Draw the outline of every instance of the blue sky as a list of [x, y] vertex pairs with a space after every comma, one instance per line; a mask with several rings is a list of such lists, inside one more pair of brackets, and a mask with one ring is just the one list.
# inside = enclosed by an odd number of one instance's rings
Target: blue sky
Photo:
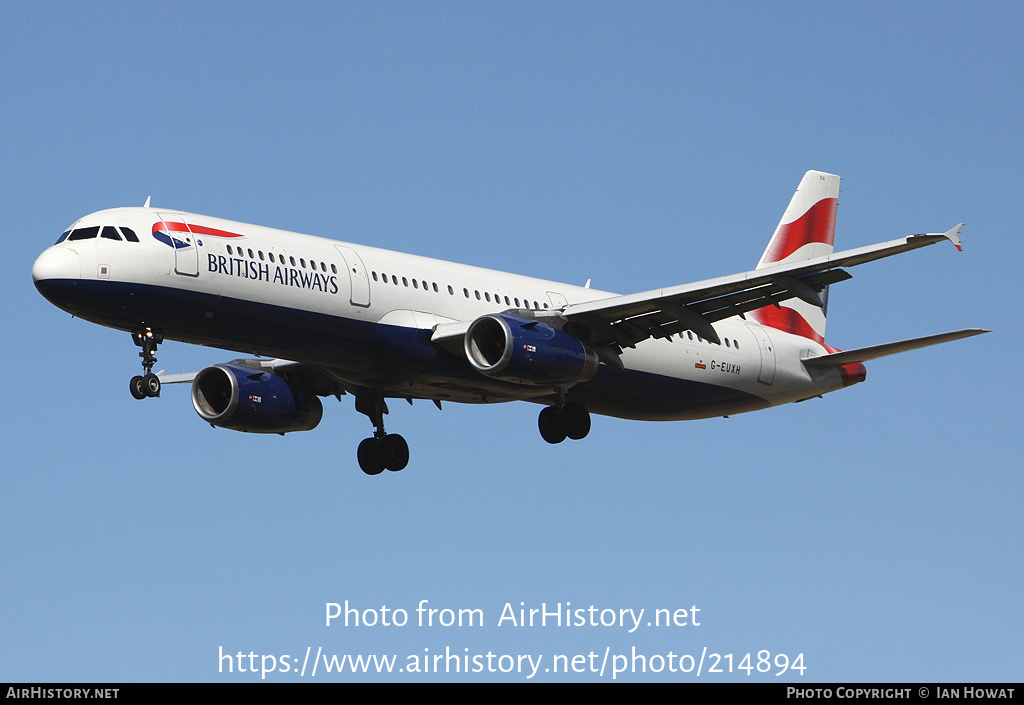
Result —
[[[218, 653], [303, 654], [414, 654], [530, 654], [548, 659], [534, 680], [610, 680], [610, 675], [543, 673], [554, 654], [735, 654], [804, 654], [805, 681], [1019, 681], [1022, 661], [1020, 393], [1020, 209], [1024, 137], [1020, 4], [846, 3], [412, 3], [4, 3], [0, 42], [0, 234], [3, 244], [4, 471], [0, 475], [0, 679], [18, 681], [248, 681], [260, 675], [220, 672]], [[658, 424], [597, 418], [586, 441], [550, 447], [537, 434], [534, 404], [471, 407], [393, 404], [387, 428], [408, 438], [414, 456], [407, 470], [370, 479], [357, 470], [354, 447], [371, 429], [348, 398], [326, 404], [324, 421], [314, 432], [262, 437], [209, 428], [194, 414], [185, 388], [168, 388], [158, 402], [137, 403], [127, 392], [139, 358], [127, 335], [73, 319], [44, 301], [30, 284], [31, 261], [75, 219], [94, 210], [144, 202], [543, 277], [629, 293], [753, 268], [801, 176], [809, 168], [843, 175], [836, 246], [854, 247], [966, 222], [963, 254], [942, 245], [857, 268], [831, 292], [828, 342], [848, 348], [977, 325], [993, 334], [871, 362], [866, 383], [814, 401], [726, 419]], [[522, 604], [608, 609], [701, 608], [700, 627], [498, 627], [503, 606]], [[325, 603], [346, 601], [363, 609], [406, 609], [406, 627], [325, 627]], [[160, 347], [158, 368], [187, 372], [235, 357], [233, 353], [169, 343]], [[480, 608], [483, 627], [414, 627], [421, 599], [436, 608]], [[770, 672], [622, 674], [629, 680], [776, 680]], [[525, 673], [415, 675], [415, 679], [526, 680]], [[268, 674], [267, 681], [312, 680], [290, 672]]]

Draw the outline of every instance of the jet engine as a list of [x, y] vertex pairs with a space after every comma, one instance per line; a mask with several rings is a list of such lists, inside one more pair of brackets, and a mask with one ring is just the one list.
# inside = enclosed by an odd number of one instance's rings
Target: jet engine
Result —
[[470, 326], [465, 336], [465, 353], [473, 367], [484, 374], [506, 381], [531, 385], [565, 384], [585, 381], [593, 377], [598, 367], [598, 357], [592, 349], [575, 337], [559, 329], [535, 319], [506, 314], [488, 314], [476, 319]]
[[255, 433], [279, 433], [311, 430], [317, 426], [322, 418], [323, 408], [319, 398], [293, 386], [284, 377], [261, 370], [230, 363], [203, 368], [193, 381], [191, 393], [193, 405], [199, 416], [212, 425], [239, 431]]

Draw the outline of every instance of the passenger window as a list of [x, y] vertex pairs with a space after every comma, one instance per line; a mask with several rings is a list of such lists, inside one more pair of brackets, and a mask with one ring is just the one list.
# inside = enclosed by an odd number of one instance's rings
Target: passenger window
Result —
[[413, 285], [413, 288], [417, 289], [419, 288], [417, 280], [413, 279], [412, 281]]
[[374, 271], [370, 274], [372, 274], [372, 278], [374, 282], [378, 281], [378, 276], [376, 272]]
[[290, 263], [290, 264], [292, 267], [296, 266], [296, 262], [294, 257], [292, 256], [289, 257]]
[[264, 259], [264, 254], [262, 250], [259, 250], [258, 253], [259, 258], [262, 262]]
[[300, 258], [300, 260], [299, 261], [302, 268], [306, 268], [306, 264], [304, 258]]
[[335, 264], [333, 263], [332, 262], [331, 267], [332, 273], [337, 274], [337, 269]]
[[403, 286], [408, 287], [408, 281], [406, 277], [404, 277], [402, 278]]
[[136, 235], [132, 229], [122, 226], [121, 226], [120, 230], [126, 240], [130, 242], [134, 242], [138, 243], [139, 239]]

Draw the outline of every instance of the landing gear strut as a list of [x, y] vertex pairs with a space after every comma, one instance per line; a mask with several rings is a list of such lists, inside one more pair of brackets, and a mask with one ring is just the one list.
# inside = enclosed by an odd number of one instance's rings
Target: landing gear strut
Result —
[[383, 417], [388, 411], [382, 392], [375, 390], [365, 390], [356, 394], [355, 404], [357, 411], [368, 416], [375, 427], [373, 436], [365, 439], [358, 445], [357, 456], [361, 470], [368, 475], [378, 475], [385, 469], [395, 472], [402, 470], [407, 466], [409, 459], [409, 447], [404, 438], [397, 434], [387, 434], [384, 428]]
[[154, 355], [158, 345], [163, 342], [163, 335], [155, 332], [147, 326], [144, 330], [132, 332], [133, 342], [143, 350], [138, 354], [142, 359], [142, 364], [145, 373], [141, 376], [134, 376], [130, 381], [130, 390], [133, 397], [137, 399], [142, 399], [148, 397], [159, 397], [161, 384], [157, 375], [152, 373], [152, 368], [158, 359]]
[[568, 438], [575, 440], [579, 440], [587, 436], [591, 427], [591, 421], [589, 411], [580, 402], [571, 402], [553, 406], [548, 406], [540, 412], [538, 424], [541, 435], [546, 442], [553, 444], [557, 444]]

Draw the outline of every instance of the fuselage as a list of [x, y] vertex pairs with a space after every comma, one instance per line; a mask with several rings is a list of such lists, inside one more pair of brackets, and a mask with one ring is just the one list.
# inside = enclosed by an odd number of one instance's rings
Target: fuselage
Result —
[[[80, 318], [128, 332], [150, 327], [169, 339], [316, 365], [338, 380], [340, 389], [371, 388], [382, 390], [385, 396], [476, 403], [528, 400], [548, 404], [558, 397], [556, 387], [514, 383], [488, 377], [472, 367], [462, 352], [439, 346], [430, 340], [435, 327], [505, 311], [557, 311], [563, 306], [613, 297], [613, 293], [361, 245], [161, 208], [119, 208], [92, 213], [70, 226], [59, 242], [42, 253], [32, 269], [36, 287], [52, 303]], [[646, 340], [621, 352], [622, 370], [602, 363], [591, 379], [572, 385], [567, 394], [594, 413], [632, 419], [675, 420], [734, 414], [820, 395], [848, 384], [838, 369], [808, 369], [800, 359], [829, 352], [821, 343], [735, 317], [714, 324], [722, 343], [711, 343], [688, 331], [663, 339]]]

